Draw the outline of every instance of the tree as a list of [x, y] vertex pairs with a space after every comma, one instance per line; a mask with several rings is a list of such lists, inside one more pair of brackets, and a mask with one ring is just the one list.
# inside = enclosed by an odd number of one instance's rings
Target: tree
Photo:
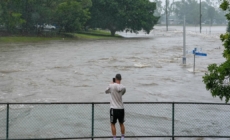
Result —
[[229, 34], [230, 32], [230, 22], [228, 22], [227, 29], [226, 29]]
[[116, 31], [124, 31], [124, 30], [137, 33], [137, 31], [141, 30], [142, 29], [148, 33], [153, 29], [153, 27], [157, 22], [159, 18], [154, 16], [154, 11], [156, 8], [156, 4], [153, 2], [148, 1], [150, 0], [92, 0], [93, 5], [90, 11], [91, 11], [92, 18], [89, 22], [89, 26], [93, 28], [99, 28], [106, 29], [110, 30], [112, 36], [114, 36]]
[[86, 22], [90, 17], [90, 14], [89, 9], [91, 6], [92, 5], [90, 0], [82, 0], [79, 2], [75, 0], [68, 0], [70, 1], [63, 2], [58, 5], [55, 16], [56, 17], [55, 21], [57, 24], [57, 25], [61, 27], [60, 29], [64, 28], [66, 32], [72, 32], [83, 29]]
[[61, 3], [66, 0], [22, 0], [18, 0], [21, 1], [18, 5], [20, 13], [22, 13], [22, 17], [27, 21], [22, 26], [23, 31], [26, 32], [37, 32], [38, 35], [42, 30], [38, 30], [38, 28], [35, 28], [35, 25], [51, 24], [55, 24], [54, 22], [55, 12], [59, 3]]
[[[174, 7], [173, 11], [178, 19], [183, 19], [184, 16], [186, 16], [186, 22], [189, 24], [194, 24], [196, 25], [200, 23], [200, 5], [199, 1], [195, 0], [184, 0], [180, 1], [175, 1], [173, 5], [174, 5]], [[201, 1], [201, 12], [202, 17], [201, 18], [202, 22], [207, 24], [207, 23], [211, 24], [215, 21], [216, 23], [221, 24], [225, 23], [225, 21], [224, 12], [218, 8], [216, 7], [216, 3], [210, 2], [210, 0], [205, 0], [207, 1]]]
[[40, 25], [48, 24], [57, 25], [63, 27], [66, 31], [71, 32], [82, 29], [87, 21], [90, 17], [89, 9], [92, 4], [91, 0], [0, 0], [0, 22], [1, 26], [4, 25], [8, 32], [14, 33], [15, 31], [19, 31], [28, 34], [35, 33], [39, 34], [43, 31], [42, 25], [39, 30], [36, 25]]
[[156, 8], [154, 12], [154, 15], [159, 17], [160, 16], [162, 15], [164, 11], [163, 10], [162, 1], [160, 0], [151, 0], [156, 3]]
[[226, 24], [227, 22], [226, 21], [226, 17], [225, 16], [226, 12], [219, 8], [220, 9], [216, 9], [216, 13], [215, 16], [216, 14], [215, 19], [217, 24]]
[[1, 26], [3, 21], [2, 16], [3, 10], [1, 4], [0, 5], [0, 26]]
[[[223, 45], [225, 48], [224, 53], [223, 51], [223, 56], [226, 60], [226, 61], [219, 65], [215, 64], [212, 64], [208, 66], [208, 71], [203, 77], [203, 81], [206, 85], [206, 89], [210, 91], [213, 97], [219, 96], [218, 97], [222, 100], [224, 97], [226, 103], [229, 101], [230, 97], [230, 85], [229, 81], [230, 77], [230, 34], [229, 32], [225, 32], [227, 33], [221, 35], [220, 38], [223, 43]], [[228, 21], [230, 21], [230, 2], [227, 0], [223, 0], [222, 4], [220, 6], [224, 11], [228, 11], [228, 13], [226, 15]]]
[[210, 21], [210, 27], [213, 23], [213, 22], [215, 15], [216, 12], [214, 7], [210, 6], [209, 6], [207, 10], [207, 14]]
[[179, 19], [183, 19], [184, 17], [185, 15], [186, 17], [186, 22], [190, 24], [198, 24], [200, 19], [199, 18], [199, 5], [197, 1], [195, 0], [183, 0], [181, 1], [176, 1], [174, 5], [175, 8], [174, 11], [176, 15]]
[[1, 12], [1, 24], [3, 24], [6, 28], [8, 32], [12, 33], [16, 31], [16, 27], [21, 25], [26, 22], [25, 21], [22, 17], [22, 14], [17, 11], [16, 9], [17, 5], [20, 2], [17, 0], [13, 0], [15, 1], [9, 0], [2, 0], [0, 3], [2, 11]]
[[160, 0], [151, 0], [151, 2], [155, 2], [156, 4], [156, 8], [154, 12], [154, 16], [159, 17], [158, 23], [162, 23], [161, 22], [163, 19], [162, 15], [166, 14], [165, 13], [164, 7], [162, 5], [162, 1]]
[[1, 6], [3, 10], [2, 14], [0, 13], [2, 18], [2, 22], [8, 31], [9, 32], [14, 32], [14, 31], [19, 29], [25, 33], [30, 33], [35, 31], [35, 25], [40, 24], [40, 25], [45, 23], [47, 24], [51, 24], [53, 20], [54, 15], [54, 11], [59, 3], [64, 0], [1, 0], [0, 2], [0, 6]]

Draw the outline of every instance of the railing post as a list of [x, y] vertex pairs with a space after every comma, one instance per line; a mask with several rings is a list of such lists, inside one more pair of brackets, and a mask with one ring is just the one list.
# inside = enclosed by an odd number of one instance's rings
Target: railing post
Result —
[[175, 113], [174, 115], [175, 111], [174, 106], [174, 101], [172, 104], [172, 140], [174, 140], [174, 117]]
[[6, 111], [7, 109], [6, 116], [6, 139], [10, 138], [9, 137], [9, 103], [7, 103], [7, 107]]
[[94, 136], [94, 103], [92, 103], [92, 127], [91, 134], [92, 140], [95, 138], [93, 138]]

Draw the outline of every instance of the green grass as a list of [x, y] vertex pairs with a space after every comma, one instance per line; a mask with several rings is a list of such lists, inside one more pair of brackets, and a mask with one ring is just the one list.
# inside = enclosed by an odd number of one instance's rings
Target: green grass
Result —
[[[112, 37], [110, 31], [102, 30], [94, 30], [90, 29], [87, 31], [82, 31], [77, 33], [80, 34], [86, 34], [96, 36], [103, 36]], [[122, 37], [116, 34], [115, 35], [113, 38], [116, 37]]]
[[121, 38], [121, 36], [117, 35], [116, 34], [113, 38], [111, 35], [109, 31], [101, 30], [88, 30], [90, 31], [85, 31], [77, 33], [64, 33], [60, 36], [56, 37], [38, 37], [20, 36], [14, 36], [0, 37], [0, 43], [32, 43], [55, 40], [62, 40], [62, 38], [73, 40], [78, 39], [76, 40], [83, 39], [92, 39], [90, 40], [99, 39], [114, 39]]
[[20, 36], [17, 36], [13, 37], [0, 37], [0, 43], [17, 43], [32, 42], [39, 42], [53, 40], [59, 40], [62, 38], [60, 37], [32, 37]]
[[65, 36], [79, 39], [113, 39], [122, 38], [122, 37], [118, 35], [112, 36], [111, 36], [110, 32], [103, 30], [89, 30], [87, 31], [83, 31], [76, 33], [64, 33], [64, 35], [67, 35]]
[[84, 34], [74, 34], [74, 36], [80, 39], [100, 39], [109, 38], [104, 36], [99, 36]]
[[109, 31], [101, 30], [94, 30], [90, 29], [86, 32], [98, 34], [111, 36], [111, 33]]
[[79, 39], [116, 39], [117, 37], [116, 35], [115, 37], [109, 36], [105, 36], [95, 35], [80, 33], [75, 33], [74, 36], [75, 37]]

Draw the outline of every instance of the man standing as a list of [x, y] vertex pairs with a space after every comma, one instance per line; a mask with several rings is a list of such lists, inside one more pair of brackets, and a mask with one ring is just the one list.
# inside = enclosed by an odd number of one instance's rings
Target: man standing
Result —
[[122, 101], [122, 97], [125, 93], [126, 92], [126, 88], [121, 84], [121, 79], [122, 79], [120, 74], [116, 74], [115, 78], [115, 82], [109, 85], [105, 92], [106, 94], [110, 93], [111, 97], [110, 102], [110, 117], [111, 127], [113, 138], [113, 140], [116, 140], [116, 129], [115, 125], [118, 119], [120, 125], [121, 135], [122, 133], [121, 140], [124, 140], [125, 128], [124, 124], [125, 118], [124, 106]]

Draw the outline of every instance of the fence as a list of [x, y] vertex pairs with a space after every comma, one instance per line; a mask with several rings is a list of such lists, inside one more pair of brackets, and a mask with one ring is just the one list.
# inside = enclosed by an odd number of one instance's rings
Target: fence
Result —
[[[96, 139], [111, 138], [111, 133], [109, 119], [109, 102], [86, 103], [0, 103], [0, 139], [60, 139]], [[126, 138], [136, 138], [159, 137], [166, 137], [174, 139], [176, 137], [199, 137], [222, 138], [230, 138], [230, 104], [206, 103], [192, 103], [170, 102], [125, 102], [125, 116], [126, 120], [125, 124], [126, 128]], [[117, 123], [117, 135], [120, 135], [120, 130]]]

